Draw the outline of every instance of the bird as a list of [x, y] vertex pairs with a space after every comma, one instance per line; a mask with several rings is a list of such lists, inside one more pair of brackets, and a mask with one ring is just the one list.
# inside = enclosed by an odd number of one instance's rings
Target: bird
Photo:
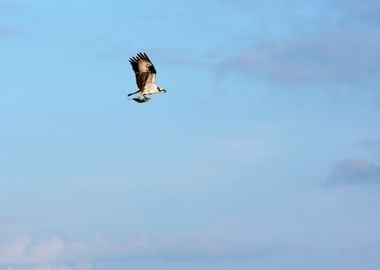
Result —
[[128, 94], [128, 97], [140, 93], [138, 97], [132, 99], [139, 103], [143, 103], [147, 102], [151, 99], [148, 95], [163, 93], [167, 92], [165, 88], [160, 87], [156, 85], [156, 76], [157, 72], [152, 62], [149, 58], [146, 53], [141, 53], [141, 52], [136, 55], [130, 58], [129, 61], [135, 74], [138, 90], [134, 92]]

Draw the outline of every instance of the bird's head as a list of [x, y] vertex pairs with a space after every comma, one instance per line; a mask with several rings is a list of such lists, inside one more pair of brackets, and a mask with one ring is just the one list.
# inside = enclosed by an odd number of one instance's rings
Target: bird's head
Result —
[[161, 92], [166, 93], [167, 92], [165, 88], [159, 87], [157, 87], [160, 93]]

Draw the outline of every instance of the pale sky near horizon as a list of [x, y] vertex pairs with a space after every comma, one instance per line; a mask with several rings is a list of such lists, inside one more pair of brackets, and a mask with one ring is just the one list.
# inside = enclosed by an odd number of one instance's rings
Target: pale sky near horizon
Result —
[[[117, 0], [97, 1], [0, 0], [0, 270], [72, 270], [123, 269], [240, 270], [315, 269], [376, 270], [380, 268], [380, 30], [380, 1], [324, 0], [319, 1], [281, 0], [258, 1], [238, 0], [178, 1], [170, 0], [134, 2]], [[139, 52], [147, 52], [158, 71], [158, 84], [168, 90], [166, 94], [154, 96], [149, 103], [138, 104], [127, 99], [126, 94], [136, 90], [135, 78], [127, 59]]]

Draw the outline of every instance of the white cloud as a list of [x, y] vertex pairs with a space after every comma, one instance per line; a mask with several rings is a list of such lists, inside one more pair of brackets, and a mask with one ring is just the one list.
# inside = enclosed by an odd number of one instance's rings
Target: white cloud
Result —
[[285, 248], [277, 246], [267, 246], [257, 245], [251, 242], [245, 243], [234, 243], [227, 241], [198, 237], [182, 238], [169, 238], [161, 239], [142, 236], [136, 238], [129, 241], [115, 241], [105, 238], [98, 237], [90, 241], [67, 241], [57, 235], [47, 240], [38, 242], [32, 241], [28, 238], [22, 238], [0, 244], [0, 266], [4, 266], [9, 270], [74, 270], [91, 269], [90, 265], [87, 262], [102, 260], [113, 260], [128, 259], [151, 260], [161, 259], [174, 260], [193, 260], [191, 259], [203, 260], [232, 258], [236, 259], [272, 256], [285, 251], [292, 251], [292, 249]]
[[59, 263], [46, 263], [31, 265], [26, 265], [19, 266], [21, 265], [11, 266], [7, 267], [6, 270], [91, 270], [92, 268], [90, 263], [89, 263], [83, 262], [85, 263], [73, 263], [69, 264]]
[[58, 236], [55, 236], [47, 240], [37, 242], [33, 241], [29, 238], [24, 237], [0, 244], [0, 264], [35, 264], [59, 262], [70, 262], [84, 260], [101, 250], [100, 255], [107, 249], [107, 242], [97, 238], [92, 241], [87, 242], [79, 241], [66, 241], [62, 238]]

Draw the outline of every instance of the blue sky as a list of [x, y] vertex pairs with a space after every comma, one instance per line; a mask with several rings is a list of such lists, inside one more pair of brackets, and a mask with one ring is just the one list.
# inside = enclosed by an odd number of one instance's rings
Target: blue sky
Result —
[[[182, 269], [218, 270], [273, 269], [379, 269], [380, 235], [380, 89], [380, 3], [374, 0], [354, 1], [325, 0], [312, 2], [297, 0], [248, 1], [244, 0], [174, 1], [94, 1], [0, 0], [0, 269], [13, 270]], [[136, 89], [134, 76], [127, 59], [141, 51], [147, 52], [158, 71], [158, 84], [168, 89], [168, 94], [155, 96], [148, 104], [137, 104], [127, 99], [126, 94]]]

